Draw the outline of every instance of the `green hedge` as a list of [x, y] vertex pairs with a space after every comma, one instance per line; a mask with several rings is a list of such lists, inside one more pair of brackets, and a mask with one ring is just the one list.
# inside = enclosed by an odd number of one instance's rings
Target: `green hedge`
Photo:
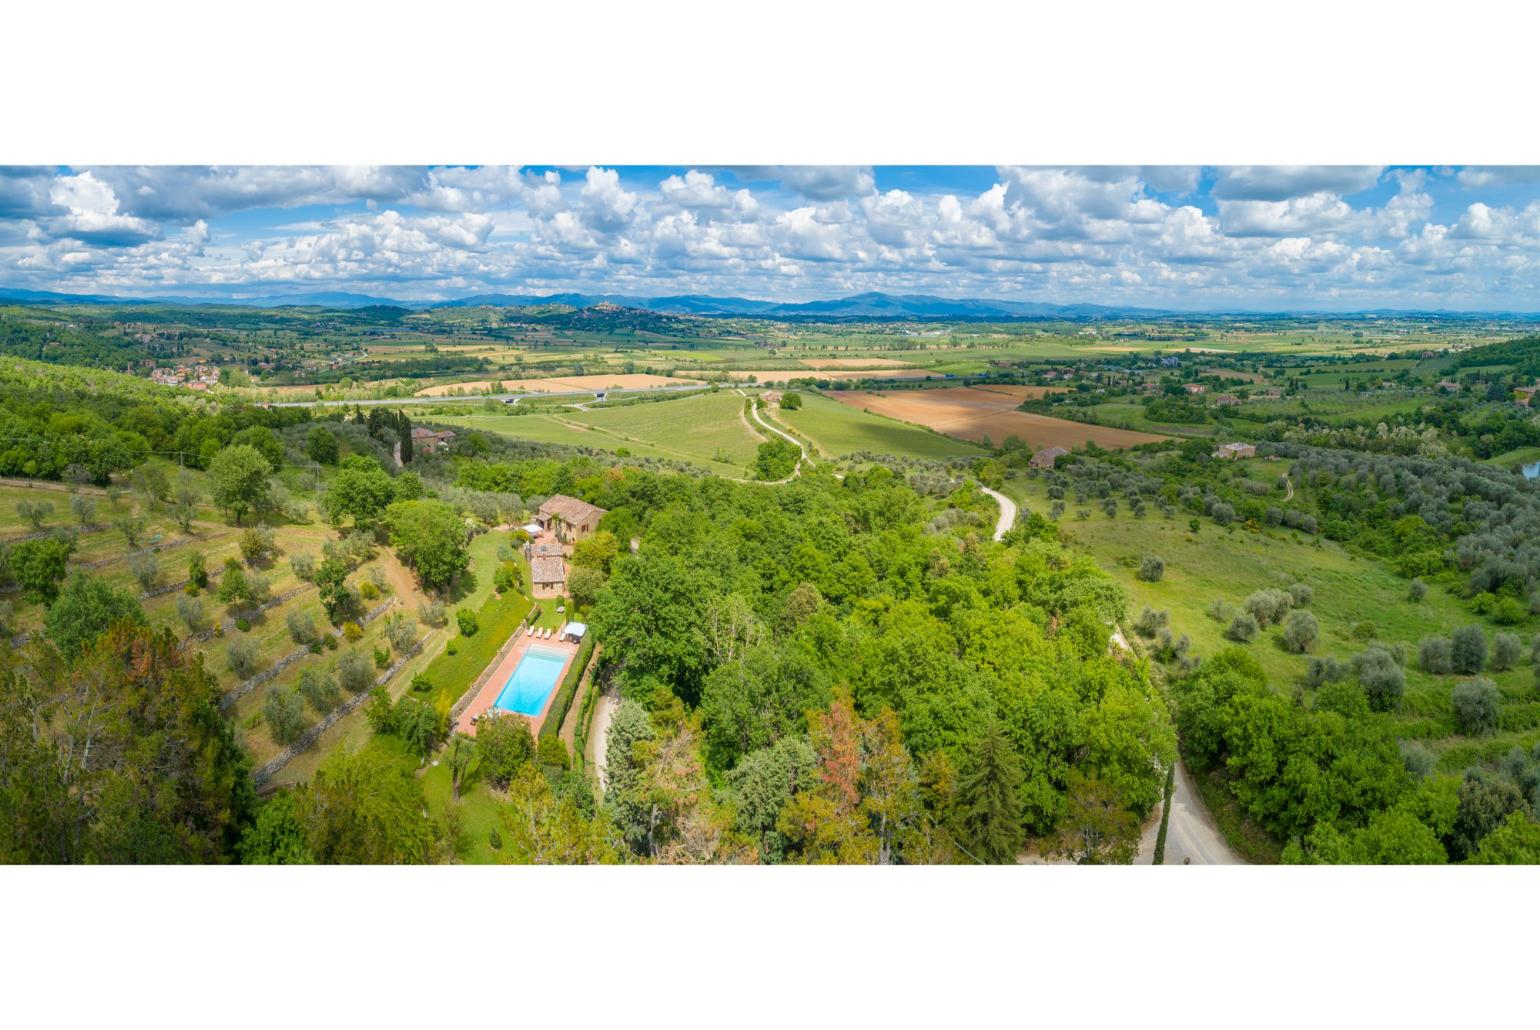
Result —
[[586, 762], [585, 757], [588, 741], [593, 710], [599, 691], [597, 687], [591, 684], [590, 688], [584, 696], [579, 712], [574, 737], [573, 767], [583, 772]]
[[1152, 864], [1157, 865], [1163, 864], [1174, 787], [1175, 765], [1174, 761], [1168, 768], [1168, 773], [1165, 786], [1162, 813], [1155, 845]]
[[593, 638], [591, 634], [586, 634], [572, 664], [562, 682], [541, 727], [540, 734], [541, 738], [558, 735], [575, 695], [579, 682], [591, 656], [593, 648]]

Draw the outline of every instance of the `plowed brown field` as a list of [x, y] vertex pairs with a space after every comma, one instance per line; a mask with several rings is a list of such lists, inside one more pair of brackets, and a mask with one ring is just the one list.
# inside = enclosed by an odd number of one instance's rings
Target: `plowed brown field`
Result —
[[951, 387], [929, 390], [831, 392], [829, 396], [866, 411], [926, 427], [956, 438], [977, 442], [988, 436], [995, 445], [1014, 435], [1036, 448], [1050, 446], [1075, 447], [1090, 441], [1107, 448], [1123, 448], [1165, 439], [1158, 435], [1083, 423], [1014, 410], [1023, 400], [1045, 394], [1056, 388], [1023, 386]]

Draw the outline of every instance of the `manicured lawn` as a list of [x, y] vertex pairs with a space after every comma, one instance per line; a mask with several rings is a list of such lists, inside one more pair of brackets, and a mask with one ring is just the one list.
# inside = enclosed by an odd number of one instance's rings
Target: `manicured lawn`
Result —
[[456, 634], [451, 639], [457, 653], [450, 654], [447, 647], [422, 673], [433, 683], [433, 689], [427, 696], [435, 706], [446, 713], [476, 679], [518, 626], [532, 602], [523, 595], [511, 593], [504, 598], [490, 597], [477, 612], [479, 629], [473, 637], [460, 636], [455, 630], [455, 617], [451, 612], [449, 629]]
[[[456, 860], [471, 864], [494, 864], [499, 861], [498, 852], [491, 845], [492, 831], [501, 831], [498, 799], [479, 779], [474, 758], [462, 787], [459, 803], [461, 823], [461, 838]], [[447, 807], [453, 803], [451, 771], [441, 752], [435, 764], [423, 770], [420, 777], [431, 817], [440, 822]]]

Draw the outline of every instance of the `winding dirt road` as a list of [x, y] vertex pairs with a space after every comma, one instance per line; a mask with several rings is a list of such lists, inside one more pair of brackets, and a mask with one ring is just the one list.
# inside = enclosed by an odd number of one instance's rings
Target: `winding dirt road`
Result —
[[999, 542], [1014, 524], [1017, 517], [1018, 509], [1016, 503], [1001, 493], [980, 484], [980, 489], [996, 501], [1000, 508], [1000, 512], [993, 538]]
[[[1178, 756], [1163, 865], [1221, 865], [1244, 864], [1244, 860], [1230, 848], [1206, 807], [1198, 796], [1183, 762]], [[1136, 863], [1145, 864], [1153, 863], [1153, 847], [1158, 826], [1146, 827]], [[1110, 646], [1124, 652], [1133, 651], [1120, 627], [1114, 626]]]

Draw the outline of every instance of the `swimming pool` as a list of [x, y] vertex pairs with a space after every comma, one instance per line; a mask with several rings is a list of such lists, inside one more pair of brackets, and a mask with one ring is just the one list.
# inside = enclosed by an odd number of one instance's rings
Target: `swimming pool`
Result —
[[529, 716], [539, 715], [556, 684], [569, 655], [564, 652], [531, 645], [509, 677], [494, 703], [497, 708]]

